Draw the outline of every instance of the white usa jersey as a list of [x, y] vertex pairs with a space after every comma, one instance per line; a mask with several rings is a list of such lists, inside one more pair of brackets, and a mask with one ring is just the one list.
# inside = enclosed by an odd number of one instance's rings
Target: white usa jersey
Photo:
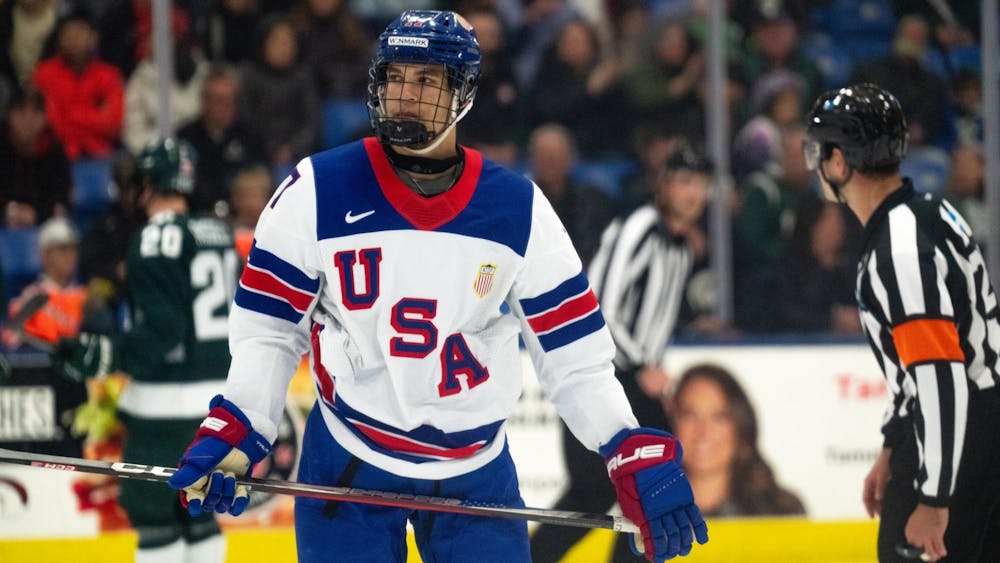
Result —
[[255, 429], [273, 441], [289, 383], [301, 355], [308, 350], [322, 414], [332, 438], [360, 459], [405, 477], [444, 479], [480, 468], [501, 453], [505, 444], [504, 426], [522, 391], [518, 335], [522, 337], [548, 396], [577, 438], [593, 451], [622, 429], [638, 426], [611, 366], [615, 348], [573, 246], [552, 208], [536, 185], [467, 149], [463, 173], [451, 190], [427, 199], [416, 194], [397, 177], [379, 144], [371, 138], [305, 158], [279, 187], [259, 221], [248, 265], [241, 278], [230, 320], [231, 367], [225, 396], [245, 411]]

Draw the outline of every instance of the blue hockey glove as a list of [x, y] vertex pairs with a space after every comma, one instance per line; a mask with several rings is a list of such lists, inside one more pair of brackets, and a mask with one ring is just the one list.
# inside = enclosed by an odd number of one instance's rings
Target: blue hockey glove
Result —
[[253, 430], [249, 421], [240, 409], [221, 395], [217, 395], [210, 401], [210, 412], [197, 431], [195, 439], [182, 456], [178, 470], [170, 477], [168, 483], [172, 488], [180, 490], [181, 501], [192, 516], [199, 516], [203, 511], [228, 512], [234, 516], [241, 514], [249, 502], [249, 494], [245, 486], [236, 484], [236, 477], [246, 475], [254, 465], [264, 459], [271, 450], [269, 442], [262, 436]]
[[690, 552], [694, 538], [702, 545], [708, 541], [707, 527], [699, 509], [695, 504], [691, 487], [681, 467], [682, 447], [669, 433], [649, 428], [623, 429], [599, 450], [605, 458], [609, 474], [614, 485], [623, 514], [641, 529], [643, 553], [639, 553], [634, 542], [629, 542], [634, 552], [656, 563]]

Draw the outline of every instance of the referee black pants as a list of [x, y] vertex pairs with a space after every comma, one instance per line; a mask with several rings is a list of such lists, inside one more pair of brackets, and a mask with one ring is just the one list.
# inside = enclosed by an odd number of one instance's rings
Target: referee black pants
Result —
[[[954, 494], [949, 505], [949, 519], [944, 541], [948, 556], [940, 561], [995, 563], [1000, 562], [1000, 390], [994, 388], [983, 391], [970, 390], [968, 417], [965, 441]], [[895, 550], [895, 545], [905, 543], [905, 526], [919, 500], [914, 485], [918, 470], [918, 452], [913, 430], [910, 426], [902, 443], [891, 452], [890, 463], [891, 477], [884, 494], [878, 540], [878, 554], [880, 563], [912, 561], [899, 556]]]
[[[617, 499], [603, 460], [600, 455], [587, 449], [577, 440], [563, 422], [562, 427], [563, 453], [568, 475], [568, 489], [554, 506], [554, 510], [596, 513], [605, 513], [613, 506]], [[531, 537], [531, 554], [533, 563], [556, 563], [589, 531], [584, 528], [550, 525], [541, 525]], [[616, 372], [640, 426], [668, 430], [668, 424], [661, 402], [650, 398], [639, 388], [635, 376], [636, 372]], [[610, 560], [616, 563], [646, 561], [632, 553], [628, 545], [628, 534], [619, 534]]]

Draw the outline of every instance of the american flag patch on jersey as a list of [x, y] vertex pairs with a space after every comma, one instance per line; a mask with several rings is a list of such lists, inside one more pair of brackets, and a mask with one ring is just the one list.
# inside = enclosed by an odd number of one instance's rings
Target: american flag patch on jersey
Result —
[[495, 273], [497, 269], [497, 265], [492, 263], [484, 263], [479, 266], [478, 272], [473, 285], [473, 289], [477, 296], [483, 298], [491, 290]]

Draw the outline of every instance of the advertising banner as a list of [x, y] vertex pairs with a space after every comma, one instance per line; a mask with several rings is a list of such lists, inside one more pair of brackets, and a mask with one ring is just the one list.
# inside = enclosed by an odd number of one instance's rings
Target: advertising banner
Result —
[[[705, 363], [716, 364], [731, 373], [746, 392], [755, 411], [759, 430], [759, 448], [781, 486], [800, 497], [809, 518], [816, 520], [865, 519], [861, 499], [861, 483], [881, 447], [880, 425], [887, 398], [885, 385], [868, 348], [862, 344], [839, 345], [797, 345], [671, 346], [665, 363], [674, 381], [689, 367]], [[2, 465], [0, 469], [0, 538], [84, 536], [127, 527], [127, 521], [113, 502], [116, 489], [112, 478]], [[524, 368], [524, 389], [519, 405], [508, 425], [509, 444], [518, 467], [523, 496], [528, 506], [551, 507], [566, 486], [566, 472], [562, 456], [559, 417], [538, 384], [526, 352], [522, 357]], [[260, 464], [254, 474], [284, 479], [294, 478], [304, 413], [312, 406], [316, 393], [304, 367], [293, 381], [280, 439], [269, 462]], [[284, 527], [292, 524], [292, 498], [257, 494], [250, 509], [238, 519], [224, 518], [224, 524], [231, 527]]]

